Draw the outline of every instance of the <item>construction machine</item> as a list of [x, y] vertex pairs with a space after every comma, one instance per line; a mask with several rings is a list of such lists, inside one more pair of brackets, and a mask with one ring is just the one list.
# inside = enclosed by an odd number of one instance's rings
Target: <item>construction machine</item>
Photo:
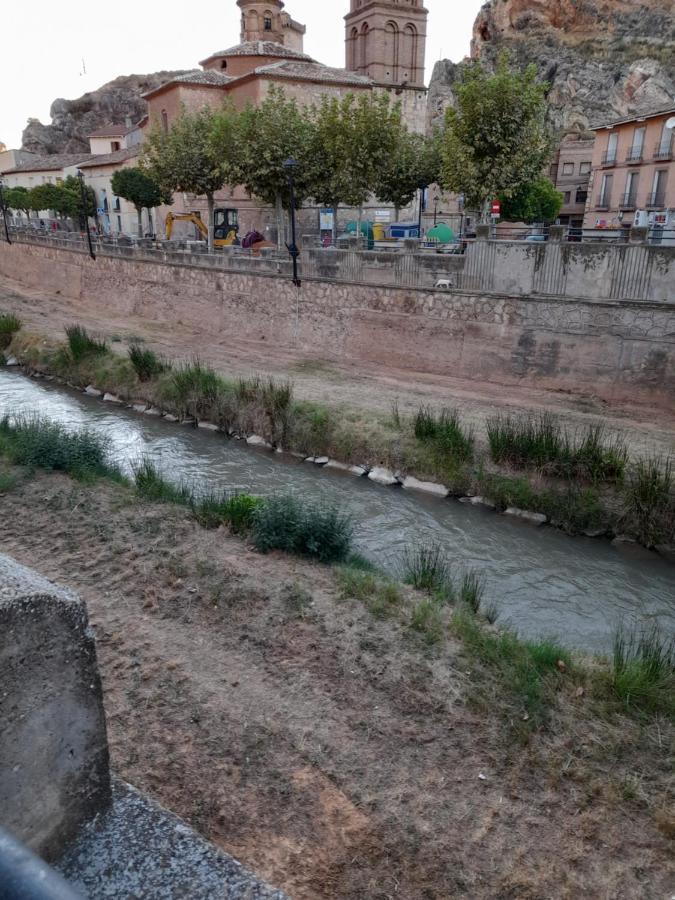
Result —
[[[232, 246], [237, 240], [238, 230], [238, 210], [229, 208], [215, 208], [214, 213], [214, 247]], [[171, 212], [167, 214], [165, 225], [167, 241], [171, 239], [174, 223], [181, 221], [191, 222], [198, 230], [204, 239], [208, 240], [208, 228], [202, 219], [199, 210], [188, 213], [178, 214]]]

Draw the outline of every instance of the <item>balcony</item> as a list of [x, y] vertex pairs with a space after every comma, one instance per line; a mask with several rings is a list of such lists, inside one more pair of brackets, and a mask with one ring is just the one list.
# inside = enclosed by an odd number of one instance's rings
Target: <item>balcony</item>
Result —
[[601, 160], [601, 166], [608, 167], [615, 166], [617, 161], [616, 151], [610, 151], [603, 153]]
[[626, 163], [631, 164], [640, 164], [643, 160], [643, 148], [637, 148], [633, 147], [627, 152], [626, 157]]
[[665, 208], [665, 191], [661, 190], [662, 191], [653, 192], [648, 196], [646, 206], [649, 208]]
[[619, 205], [619, 210], [632, 210], [636, 208], [636, 192], [629, 192], [624, 194], [621, 198]]
[[577, 190], [576, 193], [575, 200], [576, 204], [586, 204], [588, 197], [588, 190]]
[[595, 209], [602, 211], [610, 209], [610, 198], [607, 196], [599, 195], [596, 201]]
[[653, 159], [659, 161], [670, 161], [673, 157], [673, 141], [671, 138], [670, 142], [665, 143], [663, 142], [659, 142], [654, 149]]

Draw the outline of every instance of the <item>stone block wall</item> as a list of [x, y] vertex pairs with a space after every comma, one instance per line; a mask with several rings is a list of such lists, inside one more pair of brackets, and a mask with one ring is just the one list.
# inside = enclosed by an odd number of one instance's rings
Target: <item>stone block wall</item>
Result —
[[4, 556], [0, 557], [0, 821], [11, 834], [49, 862], [57, 859], [84, 823], [109, 805], [111, 797], [108, 747], [94, 640], [90, 632], [85, 606], [78, 598]]
[[[304, 279], [299, 291], [293, 287], [286, 261], [232, 259], [226, 264], [213, 257], [187, 257], [180, 263], [161, 254], [142, 258], [132, 252], [122, 257], [101, 256], [94, 262], [82, 253], [31, 244], [0, 245], [0, 272], [33, 287], [57, 290], [74, 301], [74, 318], [80, 305], [104, 315], [111, 311], [166, 324], [176, 320], [203, 332], [205, 344], [220, 335], [283, 346], [313, 357], [369, 363], [502, 385], [529, 385], [596, 395], [608, 401], [647, 401], [671, 411], [675, 386], [675, 303], [651, 300], [594, 300], [520, 293], [513, 270], [519, 258], [487, 241], [487, 254], [503, 257], [512, 274], [495, 265], [491, 291], [464, 288], [450, 291], [334, 280], [332, 270]], [[362, 254], [361, 272], [384, 264], [377, 254]], [[525, 248], [534, 273], [539, 247]], [[470, 258], [458, 275], [471, 284]], [[568, 285], [579, 277], [579, 267], [567, 269]], [[583, 266], [583, 253], [571, 255]], [[602, 254], [593, 258], [602, 267]], [[394, 264], [404, 266], [404, 255]]]

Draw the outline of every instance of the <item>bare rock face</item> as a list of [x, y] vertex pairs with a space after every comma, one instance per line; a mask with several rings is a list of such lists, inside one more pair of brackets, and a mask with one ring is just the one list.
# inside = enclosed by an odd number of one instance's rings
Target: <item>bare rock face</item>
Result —
[[[600, 121], [666, 107], [675, 102], [675, 0], [488, 0], [479, 13], [474, 26], [471, 55], [491, 68], [500, 53], [506, 51], [513, 62], [521, 67], [534, 62], [541, 77], [549, 82], [550, 121], [558, 133], [583, 133]], [[453, 86], [464, 64], [441, 61], [435, 66], [429, 96], [429, 120], [433, 125], [453, 101]]]
[[183, 72], [164, 71], [155, 74], [122, 76], [75, 100], [56, 99], [50, 108], [51, 124], [46, 126], [36, 119], [30, 119], [23, 133], [22, 148], [40, 155], [56, 153], [76, 153], [89, 150], [88, 135], [99, 128], [112, 124], [121, 125], [129, 119], [135, 124], [147, 113], [147, 105], [141, 95]]

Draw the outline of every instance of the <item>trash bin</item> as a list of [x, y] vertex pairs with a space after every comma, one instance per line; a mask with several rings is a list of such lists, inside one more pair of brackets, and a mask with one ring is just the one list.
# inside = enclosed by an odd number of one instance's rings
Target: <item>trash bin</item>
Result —
[[378, 223], [374, 223], [372, 227], [373, 237], [374, 241], [381, 241], [385, 239], [385, 228], [382, 224]]

